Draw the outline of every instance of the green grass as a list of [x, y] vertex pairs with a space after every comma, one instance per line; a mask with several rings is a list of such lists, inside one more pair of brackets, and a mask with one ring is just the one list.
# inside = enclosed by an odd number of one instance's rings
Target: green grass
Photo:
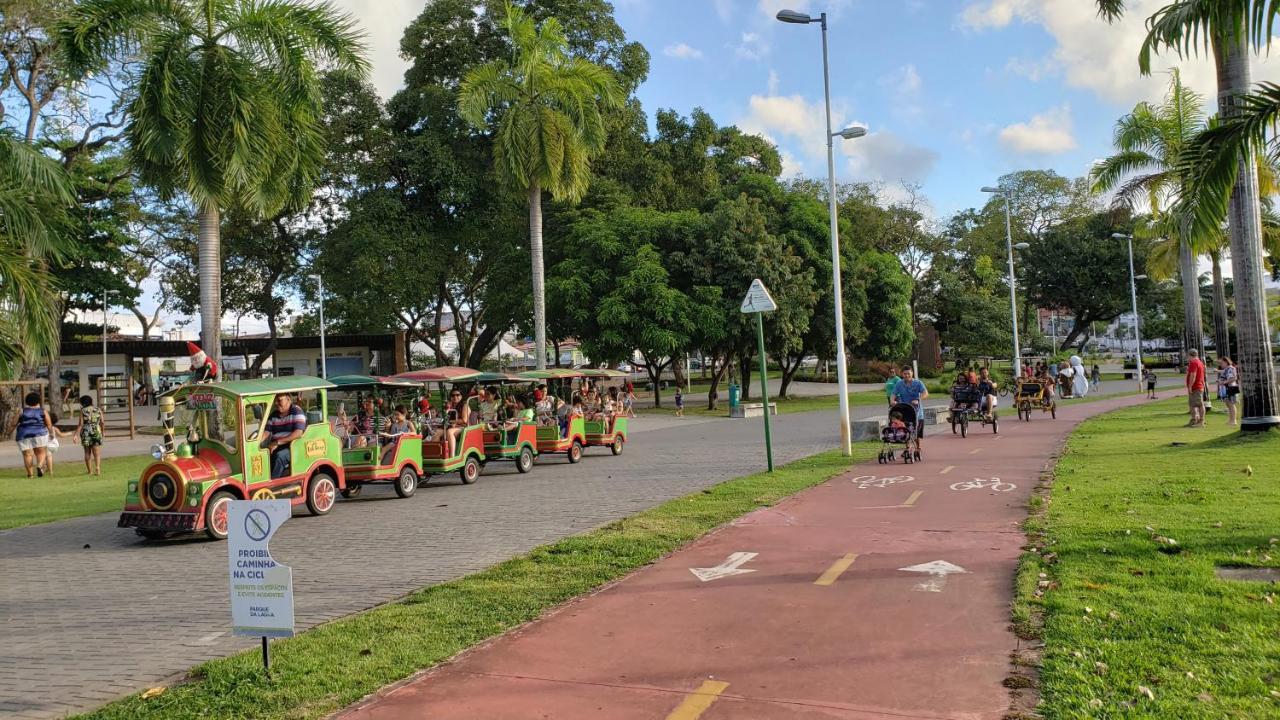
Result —
[[122, 509], [127, 480], [136, 479], [152, 458], [148, 455], [140, 455], [102, 459], [102, 476], [90, 476], [85, 473], [80, 445], [68, 444], [57, 454], [54, 477], [27, 479], [24, 468], [0, 469], [0, 530]]
[[312, 629], [294, 638], [272, 643], [272, 679], [264, 678], [257, 650], [206, 663], [191, 670], [191, 680], [144, 702], [137, 695], [109, 705], [84, 717], [99, 719], [156, 719], [252, 717], [258, 719], [323, 717], [381, 687], [448, 658], [477, 643], [532, 620], [550, 608], [614, 580], [673, 551], [723, 523], [819, 483], [874, 455], [875, 444], [857, 443], [852, 459], [828, 452], [778, 468], [774, 474], [761, 473], [732, 480], [674, 500], [587, 533], [550, 544], [476, 574], [421, 590], [399, 601]]
[[[838, 406], [838, 394], [816, 396], [798, 396], [783, 398], [770, 397], [770, 402], [777, 404], [778, 413], [782, 414], [832, 409]], [[706, 408], [705, 401], [698, 403], [692, 403], [686, 400], [685, 415], [690, 416], [717, 417], [728, 417], [728, 408], [727, 401], [721, 401], [719, 409], [713, 411]], [[849, 393], [850, 407], [885, 404], [885, 397], [882, 391], [876, 390]], [[667, 404], [660, 408], [646, 407], [635, 409], [637, 414], [643, 415], [647, 414], [670, 415], [674, 413], [674, 404], [668, 399]], [[760, 402], [757, 395], [742, 402]]]
[[1014, 621], [1021, 634], [1040, 635], [1046, 643], [1041, 674], [1044, 717], [1053, 720], [1068, 718], [1280, 718], [1280, 606], [1274, 585], [1217, 580], [1215, 565], [1280, 566], [1279, 488], [1274, 471], [1280, 464], [1280, 434], [1246, 437], [1228, 430], [1222, 413], [1211, 414], [1209, 429], [1186, 429], [1185, 401], [1176, 398], [1115, 412], [1084, 422], [1070, 438], [1067, 451], [1057, 466], [1047, 512], [1036, 514], [1036, 499], [1028, 528], [1032, 543], [1046, 554], [1027, 553], [1018, 574]]

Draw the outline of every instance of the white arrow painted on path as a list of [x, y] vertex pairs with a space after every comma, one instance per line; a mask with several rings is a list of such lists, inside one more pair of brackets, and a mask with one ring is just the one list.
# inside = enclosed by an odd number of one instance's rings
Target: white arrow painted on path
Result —
[[969, 573], [963, 568], [941, 559], [930, 562], [898, 569], [901, 571], [921, 573], [928, 573], [930, 578], [916, 585], [915, 590], [929, 592], [941, 592], [945, 586], [948, 574]]
[[756, 557], [758, 553], [752, 552], [734, 552], [726, 560], [717, 566], [709, 568], [690, 568], [691, 572], [702, 581], [705, 582], [725, 577], [753, 572], [753, 569], [741, 569], [740, 566]]

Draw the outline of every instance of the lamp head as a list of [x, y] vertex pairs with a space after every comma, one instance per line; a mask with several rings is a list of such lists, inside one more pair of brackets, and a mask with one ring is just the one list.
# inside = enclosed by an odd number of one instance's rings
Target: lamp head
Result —
[[835, 134], [846, 140], [854, 139], [866, 136], [867, 132], [866, 127], [854, 125], [839, 131]]
[[981, 191], [986, 193], [1003, 194], [1003, 190], [997, 187], [989, 186], [985, 186], [981, 188]]
[[1025, 242], [1021, 242], [1013, 244], [1013, 248], [1020, 250], [1024, 250], [1029, 248], [1030, 244]]
[[809, 15], [788, 9], [783, 9], [776, 14], [776, 19], [784, 23], [801, 24], [807, 24], [813, 21]]
[[1141, 275], [1137, 275], [1133, 278], [1136, 280], [1141, 280], [1146, 279], [1149, 277], [1145, 274], [1139, 274]]
[[1114, 239], [1132, 239], [1132, 235], [1117, 232], [1116, 233], [1112, 233], [1111, 237]]

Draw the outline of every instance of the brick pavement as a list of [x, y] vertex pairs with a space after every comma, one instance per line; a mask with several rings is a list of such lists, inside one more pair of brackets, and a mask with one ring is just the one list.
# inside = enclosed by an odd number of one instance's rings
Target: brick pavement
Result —
[[[567, 535], [582, 532], [698, 489], [764, 468], [761, 422], [693, 419], [645, 430], [646, 418], [641, 418], [627, 453], [615, 459], [603, 448], [591, 449], [582, 464], [568, 465], [560, 455], [547, 458], [530, 475], [518, 475], [511, 464], [493, 464], [475, 486], [461, 486], [453, 475], [423, 488], [410, 500], [398, 500], [388, 487], [370, 487], [358, 500], [341, 503], [328, 518], [294, 517], [273, 543], [273, 555], [294, 569], [297, 624], [299, 630], [394, 599], [416, 589], [471, 573]], [[0, 718], [51, 718], [91, 709], [118, 697], [160, 683], [195, 664], [251, 647], [255, 639], [230, 637], [225, 545], [192, 538], [149, 544], [115, 525], [116, 513], [110, 513], [0, 532], [0, 710]], [[779, 416], [774, 422], [775, 461], [786, 462], [835, 446], [836, 436], [831, 411]], [[879, 407], [858, 409], [863, 415], [881, 411]]]

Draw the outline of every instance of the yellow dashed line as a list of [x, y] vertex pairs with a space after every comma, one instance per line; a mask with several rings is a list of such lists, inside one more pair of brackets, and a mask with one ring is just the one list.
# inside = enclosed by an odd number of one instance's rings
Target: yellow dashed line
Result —
[[982, 451], [983, 448], [975, 448], [971, 450], [970, 450], [969, 454], [976, 454]]
[[900, 505], [900, 507], [912, 507], [919, 498], [923, 493], [920, 489], [912, 493], [905, 502]]
[[851, 553], [845, 555], [833, 563], [813, 584], [823, 586], [830, 586], [852, 565], [859, 555]]
[[949, 465], [940, 470], [939, 474], [946, 474], [953, 470], [956, 467], [953, 465]]
[[697, 720], [718, 698], [723, 691], [729, 686], [728, 682], [712, 680], [705, 680], [693, 693], [689, 695], [667, 716], [666, 720]]

